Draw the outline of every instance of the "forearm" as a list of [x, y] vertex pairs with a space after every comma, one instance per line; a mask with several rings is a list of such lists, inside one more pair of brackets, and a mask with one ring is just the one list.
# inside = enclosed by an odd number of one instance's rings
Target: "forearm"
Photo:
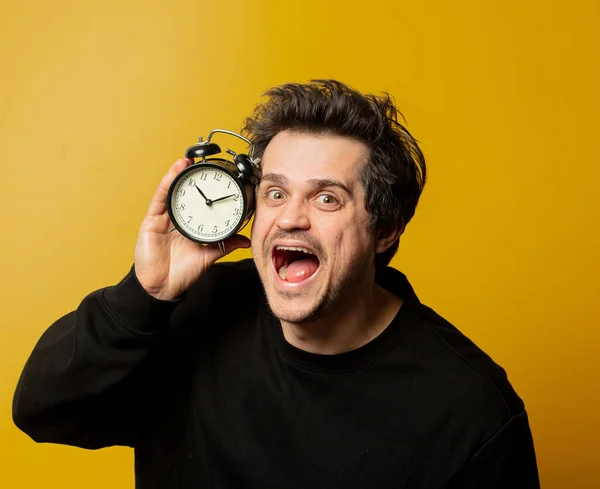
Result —
[[116, 286], [94, 292], [84, 299], [77, 310], [61, 318], [46, 331], [34, 349], [24, 369], [14, 397], [13, 412], [15, 423], [35, 440], [70, 444], [92, 448], [109, 444], [131, 444], [135, 435], [138, 405], [143, 402], [148, 381], [144, 379], [151, 367], [150, 357], [163, 340], [162, 330], [168, 322], [168, 317], [176, 304], [156, 300], [145, 294], [131, 273]]

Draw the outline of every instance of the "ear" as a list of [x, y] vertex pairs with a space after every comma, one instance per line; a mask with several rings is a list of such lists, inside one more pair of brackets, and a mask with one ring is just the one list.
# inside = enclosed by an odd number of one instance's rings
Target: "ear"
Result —
[[376, 233], [375, 254], [382, 253], [392, 246], [396, 241], [403, 233], [405, 229], [405, 225], [403, 221], [399, 221], [398, 223], [392, 224], [388, 226], [378, 229]]

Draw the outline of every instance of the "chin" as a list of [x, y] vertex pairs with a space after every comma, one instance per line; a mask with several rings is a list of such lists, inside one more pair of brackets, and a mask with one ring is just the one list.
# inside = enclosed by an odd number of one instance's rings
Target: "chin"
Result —
[[281, 321], [294, 324], [304, 324], [312, 322], [320, 318], [324, 307], [324, 301], [320, 299], [316, 300], [313, 298], [309, 301], [296, 295], [288, 294], [279, 292], [272, 289], [269, 291], [265, 288], [267, 299], [272, 313]]

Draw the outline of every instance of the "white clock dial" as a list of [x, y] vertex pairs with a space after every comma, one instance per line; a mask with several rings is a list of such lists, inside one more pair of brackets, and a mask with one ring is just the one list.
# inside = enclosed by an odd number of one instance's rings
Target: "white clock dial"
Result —
[[189, 235], [205, 242], [217, 242], [227, 238], [244, 218], [244, 200], [241, 187], [238, 183], [230, 174], [215, 166], [201, 166], [185, 173], [176, 184], [171, 195], [171, 207], [174, 218], [179, 226]]

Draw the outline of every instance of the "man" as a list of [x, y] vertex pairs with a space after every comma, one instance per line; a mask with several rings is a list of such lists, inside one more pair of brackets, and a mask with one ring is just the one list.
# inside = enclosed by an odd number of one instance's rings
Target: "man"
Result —
[[[165, 206], [168, 185], [191, 161], [178, 159], [159, 185], [140, 229], [132, 271], [117, 285], [90, 294], [73, 313], [58, 320], [41, 338], [25, 367], [14, 397], [15, 423], [38, 442], [62, 443], [88, 448], [122, 445], [135, 447], [137, 488], [154, 488], [534, 488], [539, 487], [533, 443], [523, 403], [511, 387], [503, 370], [451, 325], [420, 302], [403, 274], [386, 266], [397, 249], [400, 236], [413, 215], [425, 181], [426, 165], [417, 143], [397, 119], [397, 112], [389, 96], [364, 95], [331, 80], [275, 87], [246, 123], [246, 130], [262, 160], [251, 239], [254, 261], [213, 264], [223, 254], [216, 245], [201, 246], [168, 231], [171, 225]], [[226, 252], [250, 245], [247, 238], [238, 235], [226, 242]]]

